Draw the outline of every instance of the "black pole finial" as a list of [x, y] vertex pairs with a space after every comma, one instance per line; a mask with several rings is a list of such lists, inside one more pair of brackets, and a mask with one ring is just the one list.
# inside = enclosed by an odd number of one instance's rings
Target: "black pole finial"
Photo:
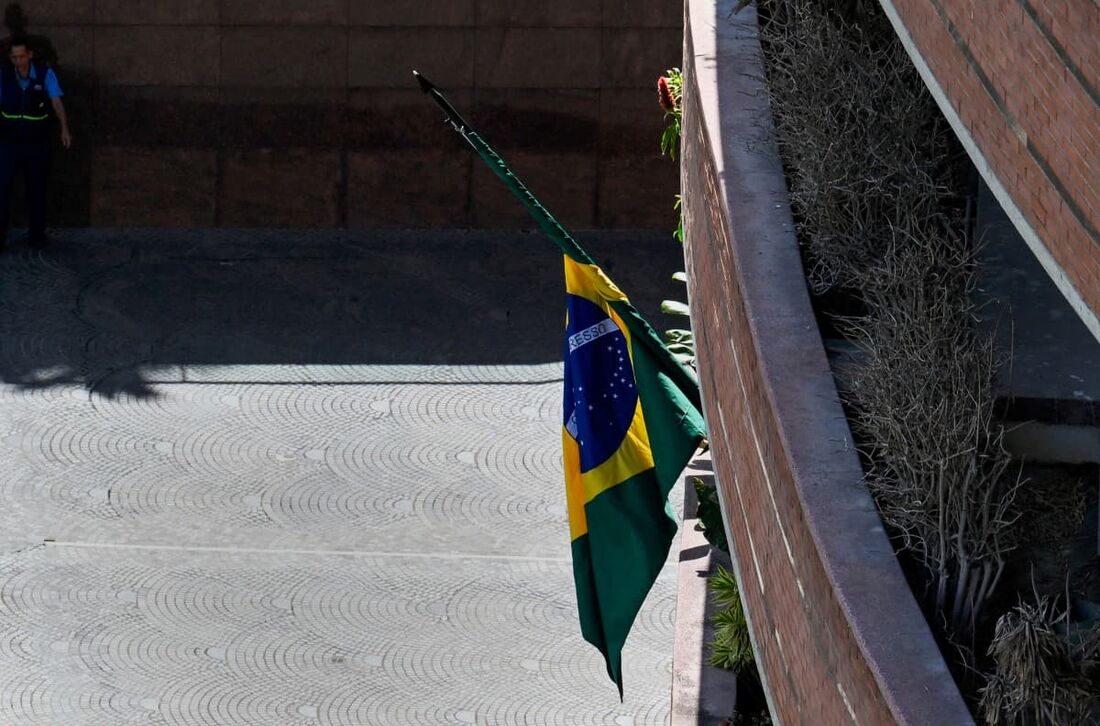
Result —
[[428, 93], [435, 89], [435, 86], [424, 76], [414, 69], [412, 73], [417, 80], [423, 92]]
[[457, 111], [451, 105], [433, 83], [432, 83], [422, 74], [413, 69], [413, 75], [417, 80], [422, 91], [429, 95], [444, 112], [446, 116], [446, 121], [452, 125], [458, 133], [463, 133], [471, 128]]

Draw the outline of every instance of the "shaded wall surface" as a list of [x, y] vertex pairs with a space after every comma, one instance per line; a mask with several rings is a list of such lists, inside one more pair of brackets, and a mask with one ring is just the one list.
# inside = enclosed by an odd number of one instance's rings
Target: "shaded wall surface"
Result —
[[415, 67], [437, 83], [566, 225], [576, 227], [674, 227], [672, 201], [678, 185], [675, 164], [659, 156], [658, 141], [663, 123], [654, 90], [655, 77], [680, 61], [683, 5], [673, 0], [535, 2], [504, 0], [49, 0], [25, 3], [33, 32], [49, 36], [56, 48], [76, 140], [75, 150], [55, 157], [54, 222], [68, 224], [156, 226], [463, 226], [512, 228], [529, 225], [524, 214], [489, 173], [473, 162], [472, 155], [415, 85], [410, 71]]
[[935, 95], [987, 180], [1032, 245], [1040, 245], [1039, 257], [1096, 336], [1100, 337], [1100, 158], [1100, 4], [1093, 0], [880, 0]]
[[701, 385], [723, 515], [757, 659], [777, 724], [968, 724], [971, 719], [906, 582], [867, 490], [808, 297], [780, 161], [777, 155], [763, 75], [755, 14], [751, 6], [730, 17], [735, 0], [689, 0], [685, 46], [686, 83], [682, 171], [691, 313], [697, 346]]

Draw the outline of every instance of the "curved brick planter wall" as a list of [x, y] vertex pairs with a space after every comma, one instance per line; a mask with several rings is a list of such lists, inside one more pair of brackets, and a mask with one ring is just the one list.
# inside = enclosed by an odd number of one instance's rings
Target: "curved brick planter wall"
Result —
[[1041, 262], [1092, 331], [1100, 339], [1100, 153], [1100, 4], [1091, 0], [880, 0], [934, 96], [994, 193]]
[[685, 64], [687, 75], [682, 169], [692, 310], [707, 419], [711, 430], [714, 464], [756, 651], [774, 713], [782, 724], [968, 724], [971, 720], [904, 579], [869, 496], [860, 485], [861, 472], [806, 293], [781, 167], [775, 152], [768, 104], [763, 85], [753, 8], [728, 18], [734, 0], [688, 0]]
[[654, 77], [679, 57], [682, 43], [681, 0], [557, 0], [28, 0], [32, 31], [50, 37], [56, 47], [76, 139], [72, 152], [56, 154], [53, 209], [56, 224], [108, 226], [458, 227], [519, 228], [532, 224], [522, 209], [454, 134], [415, 85], [410, 72], [415, 66], [439, 84], [568, 227], [579, 228], [668, 228], [674, 218], [669, 201], [677, 191], [676, 167], [660, 157], [658, 142], [663, 124], [653, 91]]

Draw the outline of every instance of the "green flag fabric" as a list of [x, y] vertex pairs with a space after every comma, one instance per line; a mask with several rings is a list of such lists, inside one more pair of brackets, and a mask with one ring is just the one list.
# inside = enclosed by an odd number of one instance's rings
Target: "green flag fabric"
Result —
[[623, 695], [621, 652], [633, 622], [666, 559], [676, 527], [667, 496], [705, 434], [696, 379], [666, 348], [656, 333], [608, 277], [507, 166], [503, 159], [460, 117], [438, 91], [418, 74], [421, 85], [446, 112], [449, 121], [563, 252], [566, 293], [563, 411], [563, 462], [576, 594], [582, 635], [603, 653], [609, 675]]

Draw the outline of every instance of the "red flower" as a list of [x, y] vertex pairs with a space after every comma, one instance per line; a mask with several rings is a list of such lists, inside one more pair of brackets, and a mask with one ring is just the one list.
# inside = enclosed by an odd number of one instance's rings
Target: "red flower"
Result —
[[657, 81], [658, 91], [658, 100], [660, 105], [665, 111], [670, 112], [675, 109], [676, 103], [668, 84], [668, 79], [664, 76], [660, 76]]

